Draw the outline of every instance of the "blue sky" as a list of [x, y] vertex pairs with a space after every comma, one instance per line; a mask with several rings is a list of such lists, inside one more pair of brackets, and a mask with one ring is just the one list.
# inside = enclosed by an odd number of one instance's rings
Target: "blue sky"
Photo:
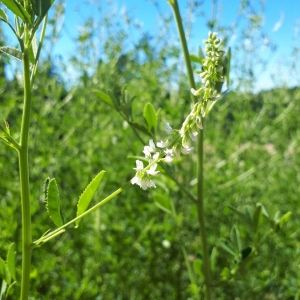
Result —
[[[262, 70], [257, 69], [257, 90], [271, 88], [274, 84], [271, 79], [271, 75], [277, 74], [281, 77], [279, 81], [285, 82], [292, 86], [297, 84], [300, 80], [300, 75], [289, 78], [289, 59], [293, 46], [300, 46], [299, 30], [300, 28], [300, 0], [266, 0], [263, 23], [263, 29], [267, 36], [265, 40], [267, 47], [271, 42], [276, 45], [276, 49], [275, 53], [271, 53], [262, 45], [257, 53], [271, 62]], [[121, 16], [127, 13], [134, 18], [135, 21], [139, 23], [143, 30], [153, 35], [159, 34], [158, 17], [158, 12], [151, 0], [109, 0], [113, 4], [107, 7], [106, 0], [66, 0], [66, 13], [63, 21], [59, 39], [56, 44], [54, 50], [54, 55], [60, 55], [67, 57], [76, 51], [75, 45], [73, 41], [85, 19], [91, 16], [99, 18], [108, 13]], [[191, 34], [188, 40], [189, 47], [192, 53], [201, 44], [203, 39], [207, 37], [208, 28], [205, 26], [206, 20], [210, 19], [213, 1], [205, 0], [199, 10], [195, 10], [195, 13], [188, 16], [192, 23], [192, 29]], [[230, 1], [224, 0], [214, 0], [217, 4], [216, 15], [221, 25], [228, 26], [232, 25], [237, 19], [240, 0], [234, 0]], [[232, 37], [230, 41], [230, 47], [238, 46], [237, 43], [241, 43], [241, 32], [245, 27], [245, 22], [241, 19], [237, 29], [232, 32]], [[157, 0], [159, 11], [165, 16], [171, 13], [171, 9], [166, 0]], [[187, 4], [192, 1], [184, 0], [178, 0], [183, 18], [188, 14]], [[261, 1], [255, 0], [249, 0], [254, 11], [259, 11]], [[244, 40], [242, 47], [246, 47], [251, 46], [251, 42]], [[95, 8], [97, 3], [103, 10], [99, 16], [99, 11]], [[174, 22], [174, 37], [176, 40], [176, 26]], [[133, 36], [139, 33], [132, 32]], [[248, 15], [252, 13], [249, 10]]]
[[[267, 35], [266, 44], [273, 42], [276, 46], [276, 50], [273, 54], [262, 46], [258, 54], [267, 59], [270, 63], [262, 70], [258, 69], [256, 75], [257, 81], [256, 90], [271, 88], [275, 84], [281, 83], [286, 83], [292, 86], [296, 85], [300, 80], [300, 75], [292, 78], [288, 78], [290, 74], [289, 69], [289, 59], [293, 46], [300, 46], [299, 30], [300, 26], [300, 0], [266, 0], [263, 23], [263, 29]], [[141, 24], [143, 30], [155, 35], [159, 29], [158, 24], [158, 13], [152, 1], [148, 0], [117, 0], [111, 1], [114, 12], [121, 15], [126, 11], [128, 13]], [[66, 5], [66, 14], [62, 34], [62, 38], [56, 48], [56, 52], [73, 51], [71, 38], [72, 34], [72, 29], [80, 27], [79, 14], [82, 19], [97, 14], [93, 4], [87, 5], [86, 1], [74, 0], [67, 0]], [[207, 19], [210, 19], [211, 15], [213, 1], [205, 0], [200, 8], [190, 17], [192, 21], [192, 31], [188, 42], [191, 52], [193, 52], [207, 35], [208, 30], [205, 24]], [[229, 1], [225, 0], [214, 1], [217, 3], [216, 16], [222, 25], [229, 26], [233, 24], [237, 18], [240, 1], [238, 0]], [[164, 15], [171, 14], [171, 9], [166, 0], [158, 0], [159, 11]], [[178, 0], [183, 18], [187, 16], [188, 11], [187, 4], [191, 1], [186, 0]], [[230, 42], [230, 46], [234, 47], [239, 41], [239, 28], [232, 35], [233, 37]], [[253, 10], [259, 11], [260, 7], [260, 1], [250, 1]], [[103, 6], [104, 14], [107, 7], [104, 0], [92, 0], [88, 3], [97, 2]], [[273, 74], [278, 74], [277, 82], [275, 83], [271, 80]], [[242, 31], [243, 19], [239, 22]], [[174, 22], [174, 30], [175, 34], [176, 26]], [[64, 35], [64, 30], [69, 34]], [[67, 51], [66, 45], [70, 46]], [[202, 15], [198, 14], [201, 10]]]

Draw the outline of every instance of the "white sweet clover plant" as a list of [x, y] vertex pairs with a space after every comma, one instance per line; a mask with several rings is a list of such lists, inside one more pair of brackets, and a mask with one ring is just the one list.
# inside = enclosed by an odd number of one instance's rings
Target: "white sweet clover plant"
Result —
[[180, 130], [175, 130], [167, 123], [165, 126], [166, 131], [171, 137], [165, 141], [157, 142], [156, 145], [152, 139], [149, 141], [149, 145], [145, 146], [143, 151], [149, 163], [148, 166], [144, 168], [143, 162], [139, 160], [136, 160], [136, 173], [134, 177], [131, 181], [132, 184], [137, 184], [144, 190], [152, 187], [156, 187], [154, 182], [151, 178], [159, 173], [156, 169], [159, 162], [172, 162], [175, 156], [179, 159], [181, 153], [188, 156], [194, 149], [194, 147], [190, 146], [190, 141], [196, 141], [198, 133], [198, 128], [203, 129], [202, 121], [209, 107], [208, 105], [209, 101], [215, 101], [220, 98], [220, 94], [217, 92], [216, 85], [219, 82], [223, 82], [223, 70], [222, 63], [224, 52], [220, 48], [221, 40], [218, 38], [216, 33], [209, 33], [209, 38], [203, 41], [206, 45], [205, 49], [206, 57], [204, 60], [202, 67], [202, 71], [199, 75], [202, 79], [203, 86], [199, 90], [191, 89], [191, 93], [195, 96], [200, 98], [199, 102], [195, 103], [190, 113], [184, 121]]

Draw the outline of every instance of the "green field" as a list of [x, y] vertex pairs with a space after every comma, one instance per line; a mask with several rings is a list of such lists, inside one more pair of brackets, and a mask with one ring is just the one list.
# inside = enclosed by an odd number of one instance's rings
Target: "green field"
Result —
[[[279, 87], [271, 90], [254, 93], [234, 89], [225, 94], [215, 104], [204, 125], [204, 201], [214, 300], [300, 299], [300, 132], [299, 128], [300, 102], [300, 88]], [[164, 47], [157, 49], [147, 40], [141, 40], [135, 49], [122, 54], [121, 34], [120, 40], [106, 41], [107, 60], [100, 62], [92, 69], [77, 57], [72, 61], [74, 69], [83, 70], [75, 84], [67, 82], [68, 72], [58, 68], [44, 56], [34, 82], [29, 141], [29, 155], [32, 225], [33, 242], [48, 230], [56, 228], [45, 209], [44, 183], [47, 177], [56, 178], [60, 193], [61, 205], [65, 222], [75, 217], [78, 197], [97, 173], [105, 169], [106, 174], [91, 204], [95, 204], [133, 178], [136, 156], [142, 156], [143, 147], [150, 141], [148, 135], [131, 127], [116, 110], [101, 101], [94, 91], [101, 90], [114, 99], [122, 99], [125, 84], [130, 97], [136, 97], [128, 108], [132, 121], [144, 125], [143, 112], [145, 105], [150, 102], [159, 113], [157, 141], [165, 138], [164, 123], [169, 122], [173, 128], [179, 128], [191, 109], [190, 90], [185, 74], [178, 72], [176, 62], [170, 63], [165, 57], [179, 59], [180, 49]], [[33, 251], [32, 259], [30, 299], [98, 299], [138, 300], [151, 299], [204, 299], [205, 290], [202, 266], [202, 252], [197, 211], [188, 194], [197, 195], [197, 150], [191, 155], [158, 167], [160, 173], [154, 180], [157, 188], [144, 191], [137, 186], [131, 186], [111, 201], [82, 220], [78, 229], [70, 227], [66, 232]], [[7, 299], [17, 299], [20, 292], [22, 227], [21, 218], [18, 161], [17, 152], [1, 143], [0, 152], [0, 257], [5, 260], [10, 244], [16, 243], [16, 282]], [[0, 66], [0, 119], [9, 122], [11, 135], [18, 141], [23, 103], [23, 87], [16, 70], [11, 80], [5, 72], [11, 61], [1, 55]], [[137, 53], [144, 57], [138, 60]]]

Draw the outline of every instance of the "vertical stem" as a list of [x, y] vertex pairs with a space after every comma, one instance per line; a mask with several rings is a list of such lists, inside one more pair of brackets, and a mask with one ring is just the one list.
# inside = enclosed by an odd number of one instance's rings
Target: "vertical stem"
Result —
[[[182, 20], [177, 0], [170, 0], [169, 2], [171, 5], [175, 18], [179, 36], [184, 56], [185, 63], [187, 71], [187, 74], [189, 82], [190, 87], [195, 89], [195, 82], [192, 69], [191, 62], [188, 49], [185, 35], [182, 23]], [[191, 95], [192, 99], [195, 104], [197, 101], [196, 97], [192, 94]]]
[[19, 159], [20, 184], [21, 188], [22, 223], [22, 269], [21, 292], [20, 300], [27, 300], [29, 295], [30, 281], [31, 257], [32, 244], [31, 227], [30, 197], [29, 179], [28, 156], [28, 139], [31, 103], [31, 94], [30, 71], [29, 51], [27, 43], [28, 39], [28, 28], [25, 28], [25, 44], [23, 52], [23, 65], [24, 87], [24, 103], [22, 119], [20, 140]]
[[[198, 187], [198, 193], [197, 197], [198, 203], [197, 202], [198, 219], [200, 227], [200, 235], [202, 244], [203, 266], [204, 278], [205, 276], [206, 294], [207, 300], [213, 299], [212, 298], [211, 281], [210, 260], [208, 249], [206, 233], [205, 220], [204, 209], [203, 180], [203, 164], [204, 160], [203, 155], [203, 149], [204, 129], [199, 131], [198, 140], [198, 167], [197, 165], [198, 171], [197, 175], [198, 179], [197, 189]], [[203, 121], [204, 124], [204, 118]]]
[[[197, 204], [198, 218], [200, 229], [200, 235], [202, 244], [203, 264], [204, 273], [206, 289], [206, 299], [211, 300], [212, 298], [211, 278], [210, 263], [210, 259], [208, 249], [206, 233], [205, 222], [204, 207], [203, 184], [203, 144], [204, 130], [200, 130], [198, 136], [198, 164], [197, 169], [198, 187]], [[189, 83], [191, 88], [195, 88], [195, 83], [188, 49], [179, 8], [177, 0], [168, 0], [173, 10], [181, 43], [182, 48], [184, 55], [187, 72]], [[196, 103], [197, 101], [196, 97], [192, 95], [193, 102]]]

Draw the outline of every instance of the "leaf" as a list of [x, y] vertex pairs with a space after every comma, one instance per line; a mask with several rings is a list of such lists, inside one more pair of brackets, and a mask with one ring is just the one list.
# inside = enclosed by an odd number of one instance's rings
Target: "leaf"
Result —
[[54, 178], [49, 181], [49, 182], [47, 190], [47, 197], [46, 202], [47, 202], [46, 206], [48, 213], [50, 217], [57, 227], [59, 227], [63, 225], [63, 220], [61, 212], [60, 202], [60, 198], [57, 184], [55, 178]]
[[100, 100], [101, 100], [106, 104], [113, 108], [115, 108], [115, 106], [113, 100], [112, 101], [111, 97], [99, 90], [95, 90], [94, 92], [99, 96]]
[[44, 184], [44, 194], [45, 200], [47, 203], [48, 193], [48, 188], [50, 180], [49, 176], [45, 181]]
[[47, 13], [50, 8], [53, 4], [55, 0], [30, 0], [31, 3], [34, 11], [37, 16], [41, 19], [43, 19]]
[[152, 137], [151, 131], [150, 133], [149, 131], [144, 125], [134, 122], [128, 122], [130, 126], [131, 126], [148, 135], [148, 136]]
[[231, 235], [230, 233], [231, 240], [235, 246], [238, 251], [236, 252], [240, 253], [241, 249], [241, 243], [240, 236], [238, 228], [234, 225], [231, 230]]
[[197, 56], [193, 54], [190, 54], [190, 60], [197, 63], [202, 64], [202, 59]]
[[157, 125], [157, 118], [158, 120], [157, 114], [152, 104], [151, 103], [147, 103], [144, 108], [144, 118], [146, 122], [148, 129], [152, 134], [155, 134]]
[[[77, 217], [86, 211], [92, 199], [92, 198], [97, 190], [105, 173], [106, 172], [102, 170], [89, 184], [84, 191], [80, 197], [77, 206]], [[76, 221], [76, 227], [78, 227], [81, 220], [82, 219], [80, 219]]]
[[223, 269], [221, 273], [220, 272], [221, 277], [225, 279], [226, 280], [230, 275], [230, 269], [226, 267], [224, 268]]
[[222, 249], [228, 252], [228, 253], [235, 257], [236, 257], [236, 253], [227, 245], [223, 242], [221, 242], [220, 245], [221, 248], [224, 248]]
[[256, 208], [256, 209], [253, 214], [252, 221], [252, 226], [253, 224], [252, 228], [254, 233], [258, 232], [257, 231], [258, 226], [260, 219], [262, 209], [262, 205], [259, 203], [257, 203]]
[[216, 265], [217, 261], [218, 251], [216, 247], [213, 247], [211, 254], [211, 269], [213, 272], [216, 268]]
[[202, 60], [206, 59], [205, 58], [205, 56], [203, 52], [201, 47], [199, 45], [198, 50], [198, 57]]
[[12, 12], [17, 16], [19, 17], [26, 23], [32, 24], [31, 18], [29, 14], [22, 5], [22, 4], [15, 0], [1, 0], [2, 3]]
[[8, 122], [5, 120], [4, 119], [5, 129], [7, 134], [10, 135], [10, 128]]
[[10, 284], [11, 280], [11, 278], [6, 264], [4, 260], [0, 257], [0, 278], [4, 279], [8, 285]]
[[16, 279], [16, 275], [15, 262], [16, 258], [15, 245], [16, 244], [12, 243], [9, 248], [7, 255], [6, 263], [9, 271], [11, 275], [11, 276], [15, 281]]
[[280, 227], [281, 230], [285, 224], [288, 223], [289, 219], [290, 220], [292, 214], [291, 212], [287, 212], [287, 213], [283, 215], [280, 219], [279, 225]]
[[202, 260], [199, 259], [195, 259], [193, 262], [193, 268], [195, 273], [200, 277], [204, 276], [203, 275], [202, 268], [202, 264], [203, 266]]
[[156, 194], [154, 197], [154, 202], [156, 206], [167, 213], [171, 213], [171, 207], [169, 199], [167, 197], [160, 194]]
[[22, 61], [22, 52], [16, 48], [6, 46], [2, 46], [1, 48], [0, 46], [0, 51], [1, 51], [6, 54], [18, 60]]
[[4, 10], [0, 8], [0, 18], [4, 20], [2, 21], [6, 21], [4, 22], [8, 23], [8, 18]]

